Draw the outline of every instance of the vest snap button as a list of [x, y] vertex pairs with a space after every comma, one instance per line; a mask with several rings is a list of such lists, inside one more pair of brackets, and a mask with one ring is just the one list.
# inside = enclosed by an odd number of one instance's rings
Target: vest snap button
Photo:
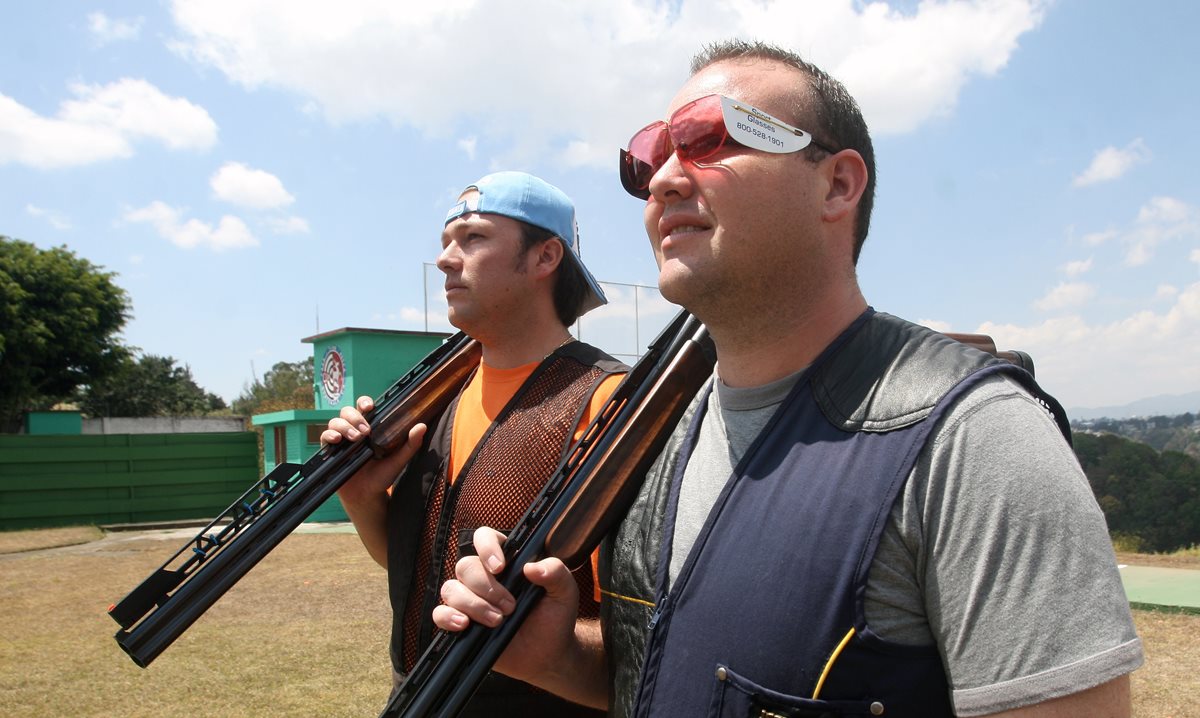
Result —
[[880, 702], [877, 701], [870, 704], [869, 709], [872, 715], [878, 716], [884, 714], [884, 705]]
[[715, 674], [717, 679], [720, 681], [725, 681], [727, 678], [727, 669], [723, 666], [719, 666], [717, 669]]

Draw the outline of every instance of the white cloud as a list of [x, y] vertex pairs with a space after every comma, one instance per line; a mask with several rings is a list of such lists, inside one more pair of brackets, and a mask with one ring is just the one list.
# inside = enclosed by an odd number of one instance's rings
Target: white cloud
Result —
[[110, 128], [125, 135], [137, 138], [143, 137], [159, 141], [170, 149], [208, 149], [216, 143], [217, 127], [207, 111], [183, 98], [170, 97], [145, 80], [124, 78], [106, 85], [73, 84], [70, 89], [78, 98], [64, 102], [60, 110], [60, 117], [67, 122]]
[[294, 202], [294, 197], [286, 191], [281, 181], [274, 175], [265, 171], [251, 168], [239, 162], [227, 162], [210, 178], [210, 185], [216, 197], [224, 201], [240, 206], [258, 209], [268, 209], [286, 206]]
[[1140, 208], [1137, 219], [1139, 223], [1146, 224], [1150, 223], [1157, 224], [1176, 224], [1185, 223], [1193, 217], [1194, 212], [1187, 204], [1177, 199], [1169, 197], [1155, 197]]
[[17, 163], [39, 168], [52, 168], [86, 164], [98, 161], [131, 156], [132, 149], [127, 139], [113, 128], [98, 127], [42, 117], [7, 96], [0, 95], [0, 164]]
[[915, 323], [929, 328], [935, 331], [943, 333], [951, 332], [953, 328], [950, 324], [944, 321], [932, 319], [920, 319]]
[[1110, 229], [1099, 232], [1090, 233], [1083, 236], [1082, 240], [1085, 245], [1095, 246], [1105, 243], [1119, 236], [1119, 232], [1114, 229]]
[[423, 310], [419, 308], [411, 307], [401, 307], [397, 312], [383, 313], [375, 313], [371, 316], [373, 321], [385, 321], [398, 326], [423, 327], [425, 320], [425, 314]]
[[1179, 294], [1179, 291], [1177, 287], [1167, 284], [1162, 284], [1157, 287], [1154, 299], [1157, 301], [1171, 300]]
[[1117, 179], [1122, 176], [1135, 165], [1149, 161], [1151, 154], [1141, 138], [1137, 138], [1124, 148], [1109, 146], [1097, 152], [1089, 166], [1073, 179], [1072, 183], [1076, 188]]
[[155, 201], [143, 208], [129, 210], [124, 215], [125, 221], [151, 224], [159, 234], [181, 248], [190, 249], [205, 247], [216, 252], [258, 246], [258, 242], [242, 219], [229, 215], [223, 216], [216, 226], [196, 219], [183, 219], [183, 210], [174, 208], [160, 201]]
[[1052, 311], [1080, 306], [1087, 303], [1095, 294], [1095, 287], [1089, 284], [1080, 282], [1062, 282], [1043, 297], [1033, 302], [1036, 308], [1043, 311]]
[[403, 307], [400, 312], [399, 315], [400, 320], [405, 322], [412, 323], [420, 321], [424, 318], [424, 312], [419, 309], [411, 307]]
[[471, 135], [471, 137], [460, 139], [457, 144], [460, 149], [465, 153], [470, 160], [474, 160], [476, 156], [477, 142], [477, 137]]
[[[861, 13], [853, 8], [860, 3], [789, 3], [792, 24], [770, 31], [770, 36], [802, 51], [809, 46], [814, 60], [844, 82], [861, 105], [873, 134], [910, 132], [932, 118], [951, 113], [957, 102], [958, 94], [973, 76], [989, 76], [1001, 71], [1017, 48], [1018, 39], [1041, 24], [1044, 4], [1036, 0], [1002, 0], [997, 2], [919, 3], [915, 14], [907, 14], [879, 2], [861, 5]], [[804, 43], [795, 43], [788, 28], [805, 26], [815, 20], [817, 25], [805, 33]], [[779, 20], [772, 8], [762, 13], [762, 29], [769, 28]], [[718, 36], [732, 34], [716, 27]], [[826, 54], [834, 57], [832, 62], [821, 57]]]
[[64, 101], [55, 117], [43, 117], [8, 96], [0, 95], [0, 164], [17, 163], [43, 169], [83, 165], [106, 160], [130, 157], [133, 153], [133, 142], [141, 140], [156, 141], [171, 149], [205, 150], [213, 146], [217, 138], [217, 125], [204, 109], [182, 98], [168, 96], [144, 80], [125, 78], [106, 85], [73, 84], [68, 88], [75, 98]]
[[1089, 246], [1097, 246], [1115, 241], [1125, 247], [1124, 265], [1134, 267], [1144, 265], [1154, 258], [1159, 246], [1168, 241], [1187, 238], [1200, 238], [1200, 210], [1177, 198], [1161, 196], [1149, 199], [1138, 211], [1136, 217], [1125, 227], [1108, 229], [1084, 235], [1081, 239], [1082, 243]]
[[43, 219], [55, 229], [60, 230], [67, 230], [72, 228], [73, 226], [69, 218], [57, 212], [38, 207], [28, 203], [25, 208], [26, 212], [31, 216], [38, 218]]
[[1075, 277], [1090, 271], [1093, 263], [1092, 257], [1085, 260], [1079, 260], [1068, 262], [1063, 269], [1064, 273], [1069, 277]]
[[[340, 4], [336, 12], [321, 4], [300, 4], [284, 0], [174, 0], [172, 9], [179, 36], [172, 47], [195, 62], [215, 67], [246, 88], [274, 87], [293, 91], [335, 123], [382, 117], [441, 138], [478, 131], [480, 141], [497, 138], [514, 147], [502, 163], [547, 153], [572, 164], [608, 166], [612, 161], [612, 148], [625, 142], [634, 129], [659, 116], [686, 75], [689, 58], [706, 42], [729, 37], [759, 38], [798, 50], [844, 81], [856, 96], [874, 133], [904, 132], [953, 109], [964, 85], [974, 77], [995, 74], [1005, 66], [1022, 36], [1041, 24], [1044, 0], [992, 0], [964, 3], [923, 2], [907, 12], [851, 0], [799, 3], [788, 0], [684, 0], [678, 3], [632, 0], [597, 3], [566, 3], [544, 0], [485, 3], [461, 0], [416, 5], [385, 0], [359, 0]], [[533, 30], [539, 41], [507, 43], [503, 52], [495, 52], [495, 37], [525, 37]]]
[[92, 12], [87, 17], [89, 30], [95, 43], [100, 46], [115, 42], [132, 40], [138, 38], [145, 18], [139, 17], [128, 19], [112, 19], [102, 12]]
[[1198, 264], [1200, 264], [1200, 248], [1191, 250], [1189, 256], [1189, 260]]
[[1001, 349], [1019, 349], [1030, 353], [1036, 365], [1039, 383], [1068, 407], [1116, 405], [1158, 394], [1179, 394], [1200, 389], [1200, 282], [1196, 282], [1178, 291], [1165, 311], [1140, 310], [1106, 324], [1090, 324], [1078, 315], [1059, 316], [1031, 326], [985, 323], [976, 330], [991, 335]]
[[303, 218], [295, 216], [287, 216], [285, 217], [270, 218], [265, 221], [266, 226], [275, 234], [306, 234], [310, 232], [310, 227], [307, 221]]
[[1156, 197], [1147, 202], [1139, 211], [1136, 221], [1123, 236], [1122, 241], [1128, 246], [1125, 262], [1128, 266], [1140, 266], [1152, 259], [1158, 246], [1164, 242], [1183, 237], [1200, 237], [1200, 224], [1197, 220], [1197, 209], [1177, 199], [1169, 197]]

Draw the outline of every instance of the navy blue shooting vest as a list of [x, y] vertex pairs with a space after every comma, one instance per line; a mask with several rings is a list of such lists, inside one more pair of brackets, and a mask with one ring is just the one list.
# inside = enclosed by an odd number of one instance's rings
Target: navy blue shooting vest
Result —
[[[988, 375], [1007, 373], [1054, 409], [1061, 428], [1066, 420], [1057, 402], [1041, 393], [1027, 372], [921, 327], [869, 309], [812, 364], [745, 454], [720, 495], [669, 593], [664, 595], [679, 487], [705, 411], [702, 403], [678, 447], [679, 461], [649, 478], [602, 564], [601, 585], [609, 584], [605, 605], [606, 637], [614, 678], [612, 715], [624, 716], [632, 700], [635, 716], [952, 716], [949, 692], [939, 654], [934, 646], [906, 646], [884, 641], [867, 627], [863, 606], [868, 572], [890, 511], [936, 422], [959, 395]], [[639, 663], [639, 638], [646, 648]], [[631, 680], [641, 667], [635, 692]]]

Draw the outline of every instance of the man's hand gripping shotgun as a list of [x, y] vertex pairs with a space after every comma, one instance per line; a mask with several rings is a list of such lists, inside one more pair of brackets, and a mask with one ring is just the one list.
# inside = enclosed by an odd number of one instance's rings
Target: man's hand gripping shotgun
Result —
[[324, 447], [303, 464], [282, 463], [265, 476], [117, 604], [109, 607], [109, 614], [121, 625], [114, 638], [139, 667], [146, 667], [216, 601], [374, 456], [384, 456], [404, 442], [414, 424], [430, 421], [444, 410], [479, 362], [481, 346], [460, 332], [424, 358], [381, 396], [367, 418], [372, 428], [366, 441], [340, 443]]

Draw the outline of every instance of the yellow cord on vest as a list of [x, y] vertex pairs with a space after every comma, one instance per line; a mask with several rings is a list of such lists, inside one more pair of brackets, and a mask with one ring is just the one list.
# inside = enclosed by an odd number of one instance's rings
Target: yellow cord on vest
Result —
[[827, 662], [818, 681], [811, 699], [817, 699], [830, 672], [834, 663], [856, 633], [855, 629], [851, 628], [836, 648]]
[[600, 593], [611, 597], [617, 599], [636, 603], [651, 607], [656, 607], [653, 602], [642, 599], [621, 595], [601, 588]]

